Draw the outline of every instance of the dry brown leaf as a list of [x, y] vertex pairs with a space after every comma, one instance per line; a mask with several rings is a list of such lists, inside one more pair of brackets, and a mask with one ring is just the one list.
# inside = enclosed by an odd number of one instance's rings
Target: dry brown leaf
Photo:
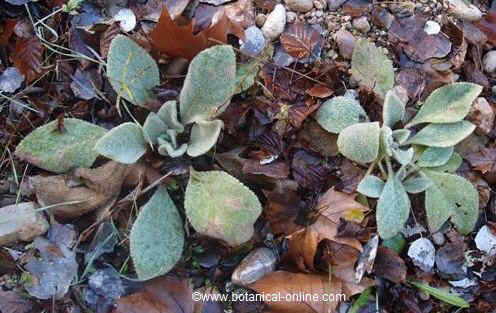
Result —
[[308, 24], [300, 23], [292, 23], [288, 28], [280, 37], [281, 42], [283, 47], [289, 55], [299, 59], [311, 56], [314, 49], [317, 45], [321, 44], [322, 38], [320, 34], [315, 28]]
[[239, 26], [233, 25], [223, 10], [221, 10], [215, 15], [209, 28], [196, 34], [193, 33], [194, 29], [194, 24], [190, 21], [182, 25], [172, 19], [167, 9], [164, 8], [158, 23], [151, 33], [150, 36], [153, 46], [161, 52], [173, 57], [182, 57], [190, 60], [201, 51], [220, 42], [227, 43], [227, 34], [234, 33], [242, 37], [242, 32]]
[[187, 279], [182, 279], [172, 275], [167, 275], [146, 282], [144, 288], [137, 292], [119, 299], [116, 304], [116, 307], [112, 313], [174, 313], [192, 313], [194, 305], [192, 297], [192, 289]]
[[318, 247], [320, 242], [324, 240], [330, 240], [334, 242], [352, 247], [358, 251], [362, 251], [362, 245], [357, 239], [351, 238], [337, 237], [339, 222], [341, 218], [351, 221], [360, 222], [364, 212], [368, 210], [368, 208], [355, 201], [353, 196], [336, 191], [332, 188], [320, 197], [317, 207], [320, 215], [315, 222], [304, 230], [295, 233], [289, 236], [289, 243], [287, 255], [286, 257], [294, 262], [301, 271], [315, 271], [314, 265]]
[[4, 291], [0, 290], [0, 312], [7, 313], [28, 313], [33, 311], [34, 304], [31, 300], [23, 298], [15, 292], [11, 291]]
[[306, 90], [306, 93], [311, 96], [313, 97], [322, 98], [326, 98], [331, 96], [334, 92], [333, 90], [327, 87], [320, 84], [316, 84], [311, 88]]
[[[117, 198], [121, 190], [122, 184], [128, 180], [127, 177], [142, 165], [130, 166], [111, 161], [95, 169], [86, 169], [82, 168], [74, 170], [74, 175], [61, 175], [44, 177], [40, 176], [31, 177], [30, 181], [36, 193], [38, 201], [42, 207], [57, 205], [49, 209], [53, 214], [62, 218], [74, 218], [98, 209], [100, 217], [103, 217], [106, 210], [111, 207]], [[132, 177], [129, 182], [133, 183], [136, 179]], [[82, 181], [82, 185], [78, 180]]]
[[394, 250], [384, 247], [379, 247], [377, 251], [377, 255], [375, 259], [374, 270], [374, 274], [380, 277], [386, 278], [393, 282], [398, 283], [402, 283], [406, 281], [407, 268], [403, 260]]
[[283, 301], [276, 301], [266, 302], [270, 313], [325, 313], [334, 312], [339, 303], [338, 301], [331, 302], [319, 301], [311, 301], [314, 299], [303, 299], [308, 301], [293, 302], [285, 299], [286, 295], [305, 294], [313, 298], [313, 295], [334, 294], [336, 295], [341, 293], [342, 287], [340, 280], [330, 280], [329, 275], [306, 274], [286, 272], [287, 271], [277, 271], [268, 274], [248, 287], [262, 294], [280, 294]]
[[15, 66], [26, 78], [27, 83], [32, 82], [41, 76], [43, 72], [42, 64], [43, 58], [43, 53], [45, 49], [37, 37], [33, 37], [29, 39], [18, 39], [15, 46], [15, 53], [10, 57]]
[[475, 170], [480, 171], [482, 174], [491, 173], [489, 172], [496, 173], [496, 148], [483, 148], [478, 152], [474, 153], [470, 153], [466, 158], [469, 163], [473, 166]]

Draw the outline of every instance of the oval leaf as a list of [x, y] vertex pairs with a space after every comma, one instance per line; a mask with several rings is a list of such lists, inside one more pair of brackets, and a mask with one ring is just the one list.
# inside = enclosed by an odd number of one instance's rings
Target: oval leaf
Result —
[[479, 96], [483, 88], [479, 85], [471, 83], [461, 82], [463, 83], [453, 83], [437, 89], [428, 97], [417, 114], [407, 126], [408, 127], [421, 123], [451, 123], [461, 121], [468, 113], [474, 100]]
[[384, 98], [386, 94], [394, 85], [394, 75], [393, 64], [385, 54], [384, 49], [376, 47], [375, 45], [366, 39], [361, 39], [357, 41], [353, 50], [352, 61], [352, 75], [361, 85], [372, 89], [382, 98]]
[[408, 178], [408, 179], [403, 182], [403, 185], [405, 189], [408, 193], [415, 194], [420, 193], [424, 191], [428, 188], [433, 185], [433, 182], [423, 174], [420, 174], [420, 175]]
[[393, 138], [397, 143], [402, 144], [407, 141], [408, 138], [410, 137], [411, 131], [407, 129], [396, 129], [398, 130], [393, 130], [392, 137], [393, 135]]
[[462, 177], [456, 175], [429, 170], [423, 170], [424, 174], [433, 181], [433, 185], [426, 190], [425, 199], [425, 205], [429, 227], [432, 232], [438, 231], [443, 224], [450, 218], [457, 228], [462, 234], [467, 234], [473, 230], [479, 214], [479, 196], [477, 191], [471, 183]]
[[421, 155], [417, 161], [417, 165], [421, 167], [437, 167], [446, 164], [451, 157], [454, 151], [454, 147], [439, 148], [440, 147], [428, 147]]
[[146, 143], [141, 128], [137, 125], [128, 121], [114, 128], [97, 141], [95, 148], [98, 153], [108, 158], [121, 163], [129, 164], [135, 163], [146, 151]]
[[407, 143], [423, 145], [433, 147], [447, 147], [454, 146], [472, 133], [476, 126], [467, 121], [461, 121], [456, 123], [442, 124], [429, 124], [412, 137]]
[[335, 97], [323, 103], [316, 114], [316, 120], [323, 128], [329, 132], [338, 134], [345, 128], [351, 125], [368, 121], [368, 116], [357, 100], [342, 96]]
[[451, 157], [446, 164], [445, 164], [441, 166], [429, 168], [430, 170], [434, 170], [440, 172], [445, 172], [452, 173], [456, 172], [458, 168], [462, 165], [463, 161], [463, 158], [456, 152], [454, 152]]
[[198, 172], [191, 168], [190, 178], [185, 195], [185, 204], [186, 214], [193, 227], [197, 232], [226, 241], [230, 246], [237, 246], [249, 240], [253, 234], [253, 224], [261, 213], [262, 209], [260, 202], [254, 193], [235, 178], [224, 172], [220, 171], [216, 171]]
[[383, 190], [384, 186], [384, 182], [379, 178], [373, 175], [367, 175], [362, 179], [357, 188], [357, 191], [362, 194], [368, 197], [375, 198], [379, 198]]
[[381, 238], [386, 239], [392, 238], [402, 230], [409, 216], [411, 204], [408, 196], [402, 184], [395, 175], [391, 175], [385, 185], [377, 204], [377, 209], [376, 216], [378, 232]]
[[117, 94], [132, 103], [143, 107], [151, 97], [151, 89], [160, 84], [158, 66], [152, 57], [141, 47], [132, 40], [123, 35], [118, 35], [111, 42], [107, 63], [107, 74], [110, 82]]
[[181, 257], [184, 244], [184, 234], [183, 223], [175, 205], [164, 187], [159, 187], [151, 198], [144, 206], [141, 210], [132, 228], [130, 235], [130, 249], [131, 255], [137, 275], [140, 280], [147, 280], [164, 274], [171, 270]]
[[234, 92], [236, 79], [236, 61], [234, 52], [231, 46], [225, 45], [218, 45], [201, 52], [192, 60], [180, 94], [180, 113], [183, 124], [187, 124], [198, 121], [204, 121], [212, 119], [222, 112], [222, 106], [228, 103]]
[[157, 114], [166, 125], [168, 129], [173, 129], [180, 133], [184, 131], [184, 126], [179, 122], [178, 117], [177, 106], [177, 102], [172, 100], [166, 102], [162, 105], [157, 113]]
[[192, 157], [196, 157], [206, 153], [215, 145], [220, 134], [223, 124], [222, 120], [216, 120], [212, 121], [204, 121], [196, 122], [193, 126], [191, 131], [191, 135], [189, 143], [187, 150], [188, 155]]
[[103, 128], [85, 121], [73, 118], [64, 118], [64, 128], [59, 131], [57, 120], [36, 129], [23, 139], [18, 145], [16, 149], [15, 154], [18, 158], [45, 170], [57, 173], [64, 173], [71, 169], [80, 167], [87, 168], [91, 166], [99, 154], [93, 148], [98, 139], [105, 135], [107, 130]]
[[372, 162], [378, 156], [379, 148], [380, 127], [378, 122], [372, 122], [370, 123], [360, 123], [349, 126], [340, 133], [337, 142], [339, 151], [346, 157], [351, 160], [360, 163], [365, 163]]
[[393, 127], [395, 124], [403, 119], [405, 112], [405, 107], [406, 105], [397, 94], [395, 90], [393, 89], [387, 92], [385, 98], [383, 108], [383, 121], [385, 126]]
[[162, 134], [166, 132], [167, 128], [167, 126], [157, 114], [153, 112], [150, 112], [147, 117], [143, 126], [143, 133], [145, 137], [146, 140], [151, 144], [156, 144], [157, 142], [158, 137]]

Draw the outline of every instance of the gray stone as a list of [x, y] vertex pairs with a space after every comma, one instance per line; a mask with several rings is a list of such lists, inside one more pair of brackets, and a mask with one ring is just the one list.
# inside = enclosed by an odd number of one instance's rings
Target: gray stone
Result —
[[485, 225], [480, 229], [475, 238], [475, 241], [477, 248], [485, 253], [490, 256], [495, 256], [496, 254], [496, 234], [492, 233], [488, 226]]
[[262, 31], [265, 37], [269, 40], [273, 40], [277, 39], [284, 30], [286, 23], [286, 11], [285, 7], [281, 4], [277, 4], [274, 8], [272, 12], [268, 15], [266, 20], [263, 26]]
[[414, 264], [422, 270], [426, 272], [431, 272], [435, 262], [435, 248], [431, 241], [426, 238], [420, 238], [411, 243], [410, 247], [408, 251], [408, 255], [412, 260]]
[[240, 51], [244, 54], [253, 57], [259, 56], [264, 49], [266, 44], [264, 36], [262, 32], [259, 28], [255, 26], [251, 26], [245, 30], [245, 41], [241, 43], [240, 47]]
[[493, 50], [488, 52], [484, 55], [483, 62], [483, 67], [485, 72], [490, 73], [494, 73], [496, 70], [496, 50]]
[[343, 5], [347, 0], [327, 0], [328, 9], [332, 11], [337, 9]]
[[30, 241], [46, 232], [50, 226], [41, 213], [36, 211], [36, 204], [33, 202], [25, 202], [23, 203], [15, 204], [0, 208], [0, 246], [7, 245], [19, 241]]
[[363, 17], [355, 18], [352, 22], [352, 24], [354, 28], [363, 33], [365, 33], [369, 32], [371, 27], [367, 17], [365, 16], [361, 16]]
[[234, 284], [242, 286], [246, 286], [258, 280], [267, 274], [274, 271], [277, 260], [277, 257], [274, 252], [270, 249], [263, 247], [255, 250], [250, 253], [245, 257], [234, 271], [231, 276], [231, 280]]
[[449, 12], [457, 17], [462, 20], [469, 21], [479, 21], [482, 17], [482, 12], [474, 5], [464, 0], [447, 0], [448, 8]]

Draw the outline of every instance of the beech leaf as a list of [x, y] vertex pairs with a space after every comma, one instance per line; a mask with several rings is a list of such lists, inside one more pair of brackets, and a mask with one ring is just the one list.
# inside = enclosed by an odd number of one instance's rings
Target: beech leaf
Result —
[[427, 219], [431, 232], [436, 232], [451, 216], [451, 220], [462, 234], [467, 234], [473, 230], [479, 214], [479, 196], [477, 191], [471, 183], [462, 177], [456, 175], [429, 170], [423, 170], [422, 172], [433, 181], [433, 185], [426, 190], [425, 199], [425, 206], [427, 215]]
[[221, 113], [230, 100], [235, 90], [236, 76], [236, 61], [234, 52], [231, 46], [225, 45], [218, 45], [205, 50], [198, 54], [191, 62], [180, 95], [180, 111], [183, 124], [188, 124], [193, 122], [209, 120], [215, 117]]
[[360, 182], [357, 188], [357, 191], [362, 194], [368, 197], [375, 198], [379, 198], [382, 193], [385, 183], [379, 178], [373, 175], [366, 175]]
[[482, 91], [482, 86], [471, 83], [461, 82], [463, 83], [453, 83], [439, 88], [432, 92], [420, 109], [416, 116], [411, 120], [407, 126], [408, 127], [421, 123], [452, 123], [461, 121], [468, 113], [471, 107], [472, 103], [479, 95]]
[[394, 75], [393, 64], [385, 54], [384, 49], [376, 47], [374, 44], [366, 39], [361, 39], [356, 42], [353, 52], [352, 61], [352, 75], [360, 84], [373, 90], [382, 98], [384, 98], [386, 94], [394, 85]]
[[187, 151], [188, 155], [192, 157], [196, 157], [206, 153], [215, 145], [220, 134], [223, 124], [222, 120], [216, 120], [212, 121], [200, 121], [195, 123], [192, 128], [190, 140]]
[[440, 147], [429, 147], [424, 150], [417, 161], [417, 165], [421, 167], [435, 167], [440, 166], [446, 164], [451, 157], [454, 151], [454, 147], [438, 148]]
[[338, 134], [345, 128], [351, 125], [368, 121], [368, 116], [357, 100], [343, 96], [337, 96], [323, 103], [316, 114], [316, 120], [323, 128], [329, 132]]
[[378, 155], [379, 150], [380, 128], [378, 122], [371, 122], [369, 123], [361, 123], [352, 125], [345, 128], [339, 135], [337, 143], [340, 153], [350, 160], [360, 163], [366, 163], [374, 161]]
[[135, 105], [144, 106], [151, 97], [151, 89], [160, 84], [159, 70], [155, 61], [144, 49], [131, 39], [123, 35], [118, 35], [113, 39], [111, 43], [107, 61], [107, 74], [110, 82], [117, 94]]
[[385, 185], [382, 193], [377, 203], [376, 216], [378, 232], [381, 238], [386, 239], [392, 238], [402, 230], [409, 216], [411, 205], [409, 198], [401, 182], [396, 175], [390, 175]]
[[140, 280], [147, 280], [165, 274], [174, 267], [181, 257], [184, 244], [184, 232], [182, 220], [173, 201], [164, 187], [159, 187], [148, 202], [144, 205], [133, 225], [130, 235], [130, 249], [133, 262], [137, 275]]
[[64, 173], [71, 169], [79, 167], [90, 167], [99, 154], [93, 148], [98, 139], [105, 135], [107, 131], [101, 127], [85, 121], [73, 118], [64, 118], [64, 130], [58, 130], [58, 121], [53, 121], [43, 126], [37, 128], [28, 135], [18, 144], [15, 154], [18, 158], [43, 169], [56, 173]]
[[432, 147], [447, 147], [454, 146], [472, 133], [476, 126], [467, 121], [460, 121], [460, 122], [444, 124], [430, 124], [425, 127], [410, 139], [406, 142], [410, 144], [417, 144]]
[[247, 241], [252, 237], [254, 229], [253, 224], [262, 212], [262, 208], [258, 199], [254, 193], [235, 178], [225, 172], [217, 171], [198, 172], [191, 168], [190, 177], [186, 190], [184, 207], [185, 206], [186, 214], [193, 227], [197, 232], [226, 241], [230, 246], [237, 246]]
[[121, 163], [128, 164], [135, 163], [146, 151], [146, 142], [141, 128], [137, 125], [131, 122], [126, 122], [112, 129], [96, 142], [95, 148], [98, 153], [108, 158]]

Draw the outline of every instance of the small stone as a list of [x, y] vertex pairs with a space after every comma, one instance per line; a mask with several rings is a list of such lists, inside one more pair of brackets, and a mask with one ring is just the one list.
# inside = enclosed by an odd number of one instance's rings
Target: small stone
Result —
[[372, 17], [371, 19], [372, 23], [379, 27], [383, 28], [388, 29], [390, 28], [394, 20], [394, 16], [387, 10], [383, 8], [375, 8], [372, 12]]
[[125, 32], [129, 32], [133, 30], [136, 26], [137, 22], [136, 17], [134, 13], [131, 9], [127, 8], [121, 8], [114, 17], [114, 20], [120, 22], [120, 26], [121, 30]]
[[429, 35], [434, 35], [438, 34], [441, 30], [441, 26], [436, 22], [434, 21], [427, 21], [424, 27], [424, 32], [428, 34]]
[[286, 22], [286, 11], [285, 7], [281, 4], [277, 4], [274, 8], [272, 12], [268, 15], [264, 25], [263, 26], [262, 31], [265, 37], [269, 40], [273, 40], [277, 39], [284, 30]]
[[259, 15], [258, 13], [255, 19], [255, 22], [258, 27], [262, 27], [264, 24], [267, 18], [267, 16], [265, 14], [261, 13]]
[[460, 280], [454, 281], [448, 281], [450, 285], [451, 285], [456, 288], [467, 288], [475, 286], [478, 286], [478, 284], [475, 280], [467, 278], [465, 278]]
[[327, 0], [327, 5], [330, 11], [334, 11], [336, 10], [344, 4], [347, 0]]
[[431, 272], [435, 262], [435, 248], [431, 241], [426, 238], [421, 238], [414, 241], [410, 246], [408, 251], [408, 255], [412, 260], [415, 265], [425, 272]]
[[263, 247], [255, 250], [251, 252], [245, 257], [234, 271], [231, 277], [231, 281], [235, 284], [241, 286], [246, 286], [258, 280], [267, 274], [274, 271], [276, 266], [277, 258], [274, 252], [270, 249]]
[[432, 239], [436, 245], [440, 246], [444, 245], [445, 241], [446, 241], [445, 238], [444, 234], [440, 232], [437, 232], [432, 235]]
[[293, 23], [295, 22], [297, 18], [297, 14], [295, 12], [289, 11], [286, 14], [286, 19], [287, 23]]
[[24, 81], [25, 78], [16, 67], [8, 67], [0, 76], [0, 91], [2, 91], [8, 93], [12, 93], [19, 89]]
[[356, 40], [354, 36], [348, 31], [344, 29], [340, 29], [335, 35], [334, 38], [338, 46], [339, 52], [342, 57], [346, 59], [351, 59]]
[[482, 17], [482, 12], [474, 5], [464, 0], [447, 0], [448, 6], [448, 11], [457, 17], [462, 20], [471, 21], [479, 21]]
[[314, 7], [319, 10], [322, 10], [326, 8], [327, 4], [327, 2], [325, 1], [314, 0], [313, 3]]
[[266, 44], [264, 36], [262, 32], [259, 28], [255, 26], [251, 26], [245, 30], [245, 41], [241, 43], [240, 47], [240, 51], [244, 54], [253, 57], [259, 56], [264, 49]]
[[310, 11], [313, 7], [313, 0], [285, 0], [285, 2], [289, 9], [293, 10], [294, 11], [305, 13]]
[[22, 202], [24, 203], [15, 204], [0, 208], [0, 246], [6, 245], [20, 241], [30, 241], [46, 232], [50, 226], [41, 213], [36, 211], [36, 204], [33, 202]]
[[494, 73], [496, 70], [496, 50], [493, 50], [486, 53], [483, 59], [483, 67], [485, 72], [490, 73]]
[[490, 105], [486, 99], [482, 97], [478, 97], [474, 102], [469, 113], [468, 118], [470, 120], [477, 126], [476, 133], [480, 135], [488, 135], [492, 130], [494, 125], [495, 117], [495, 112], [494, 108]]
[[476, 236], [475, 238], [475, 242], [478, 249], [484, 252], [488, 255], [491, 256], [495, 256], [496, 254], [496, 236], [490, 229], [487, 225], [484, 225], [479, 231]]
[[363, 17], [355, 18], [352, 23], [352, 24], [354, 28], [363, 33], [366, 33], [370, 31], [370, 25], [366, 16], [361, 16]]

